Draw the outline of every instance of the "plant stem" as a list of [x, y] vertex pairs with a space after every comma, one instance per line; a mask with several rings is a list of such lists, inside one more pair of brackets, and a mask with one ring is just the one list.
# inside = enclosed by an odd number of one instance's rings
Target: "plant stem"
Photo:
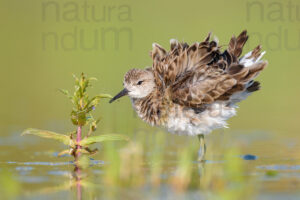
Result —
[[80, 180], [79, 180], [76, 185], [77, 189], [77, 198], [78, 200], [82, 200], [82, 192], [81, 187]]
[[81, 177], [81, 173], [80, 168], [76, 166], [74, 170], [75, 174], [76, 185], [77, 191], [77, 200], [82, 200], [82, 192]]
[[[81, 181], [80, 174], [81, 172], [78, 164], [79, 163], [75, 162], [76, 164], [75, 168], [76, 180], [77, 196], [77, 200], [82, 200], [82, 192]], [[78, 126], [77, 129], [77, 134], [76, 141], [78, 144], [81, 140], [82, 130], [82, 126]], [[76, 161], [78, 161], [79, 157], [80, 157], [80, 153], [76, 151], [75, 158]], [[81, 149], [81, 146], [80, 145], [76, 145], [76, 150]]]
[[[82, 128], [81, 126], [78, 126], [77, 131], [77, 136], [76, 141], [78, 144], [81, 140]], [[80, 152], [76, 152], [76, 156], [75, 158], [77, 161], [80, 155]], [[81, 146], [78, 145], [76, 146], [77, 150], [82, 148], [81, 147]]]

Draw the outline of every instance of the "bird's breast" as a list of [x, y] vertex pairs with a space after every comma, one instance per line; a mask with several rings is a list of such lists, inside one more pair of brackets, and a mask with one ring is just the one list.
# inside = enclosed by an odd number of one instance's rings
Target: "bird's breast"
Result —
[[132, 104], [138, 116], [144, 121], [148, 123], [153, 126], [162, 126], [167, 122], [169, 115], [169, 111], [174, 110], [174, 106], [173, 102], [171, 102], [165, 99], [155, 96], [148, 96], [148, 97], [141, 99], [132, 99]]

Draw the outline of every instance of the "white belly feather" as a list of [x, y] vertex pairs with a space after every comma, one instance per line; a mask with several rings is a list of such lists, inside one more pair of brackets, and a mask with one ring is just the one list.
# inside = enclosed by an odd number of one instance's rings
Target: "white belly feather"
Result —
[[215, 129], [222, 128], [226, 127], [227, 123], [225, 121], [232, 117], [236, 114], [235, 106], [228, 107], [225, 102], [215, 102], [209, 106], [206, 110], [200, 113], [196, 114], [193, 109], [188, 109], [181, 112], [179, 106], [175, 106], [175, 108], [171, 111], [167, 122], [165, 125], [169, 132], [181, 135], [186, 135], [195, 136], [201, 134], [208, 134]]

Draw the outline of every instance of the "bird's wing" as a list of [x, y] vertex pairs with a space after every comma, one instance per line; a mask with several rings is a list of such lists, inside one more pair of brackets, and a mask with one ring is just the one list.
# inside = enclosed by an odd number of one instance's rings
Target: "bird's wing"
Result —
[[210, 33], [205, 40], [201, 43], [196, 43], [190, 46], [186, 43], [180, 43], [176, 40], [172, 39], [170, 42], [171, 44], [169, 52], [167, 51], [157, 43], [153, 43], [153, 49], [150, 54], [153, 60], [152, 68], [155, 78], [158, 87], [163, 89], [167, 88], [175, 83], [177, 79], [187, 72], [203, 64], [208, 64], [212, 60], [213, 56], [212, 52], [218, 51], [218, 48], [214, 42], [209, 42]]
[[158, 45], [154, 43], [152, 52], [153, 64], [152, 69], [155, 75], [159, 87], [164, 88], [169, 88], [171, 99], [176, 103], [191, 107], [200, 107], [218, 100], [228, 100], [232, 94], [245, 90], [254, 91], [259, 89], [259, 83], [252, 81], [267, 64], [267, 62], [259, 61], [262, 55], [260, 52], [261, 48], [260, 46], [257, 47], [242, 58], [239, 58], [242, 52], [243, 47], [248, 38], [246, 30], [237, 37], [233, 36], [230, 41], [227, 49], [222, 54], [216, 40], [210, 41], [210, 34], [203, 42], [194, 44], [190, 46], [175, 41], [171, 41], [171, 50], [168, 52]]

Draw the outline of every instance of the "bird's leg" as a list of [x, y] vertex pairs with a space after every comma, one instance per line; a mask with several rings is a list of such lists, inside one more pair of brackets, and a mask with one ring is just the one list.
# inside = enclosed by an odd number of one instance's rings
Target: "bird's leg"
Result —
[[200, 147], [198, 153], [198, 161], [200, 162], [204, 161], [204, 159], [206, 151], [206, 147], [204, 139], [204, 135], [202, 134], [201, 134], [197, 136], [199, 137], [198, 138], [200, 143]]

